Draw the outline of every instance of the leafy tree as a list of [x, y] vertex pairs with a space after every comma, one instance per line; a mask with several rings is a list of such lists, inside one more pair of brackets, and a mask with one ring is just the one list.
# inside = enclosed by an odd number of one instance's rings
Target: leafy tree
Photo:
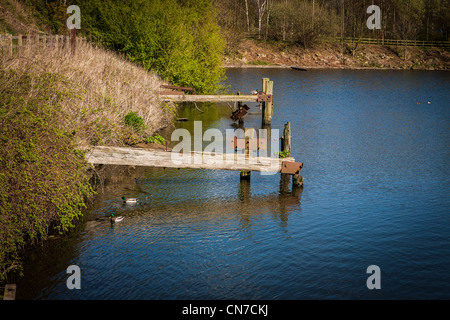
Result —
[[167, 80], [176, 85], [191, 86], [198, 92], [212, 93], [221, 88], [219, 84], [224, 79], [224, 71], [222, 67], [222, 58], [225, 46], [215, 19], [216, 13], [212, 0], [167, 0], [137, 1], [125, 0], [120, 3], [112, 0], [80, 0], [80, 6], [83, 16], [91, 34], [105, 45], [109, 47], [123, 52], [132, 60], [140, 63], [147, 69], [154, 71]]

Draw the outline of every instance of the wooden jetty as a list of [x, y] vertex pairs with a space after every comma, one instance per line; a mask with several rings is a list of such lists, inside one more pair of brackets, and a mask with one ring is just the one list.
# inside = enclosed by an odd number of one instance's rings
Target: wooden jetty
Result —
[[173, 94], [168, 92], [164, 92], [164, 94], [160, 94], [160, 98], [164, 101], [189, 102], [249, 102], [258, 102], [258, 95], [186, 95], [176, 90]]
[[[99, 146], [95, 147], [87, 152], [87, 161], [92, 164], [139, 166], [166, 168], [179, 168], [222, 170], [239, 170], [241, 180], [250, 180], [252, 171], [282, 173], [282, 181], [285, 185], [292, 175], [293, 187], [303, 186], [303, 178], [299, 175], [304, 163], [298, 163], [290, 155], [291, 140], [290, 131], [290, 122], [285, 125], [282, 141], [282, 150], [284, 158], [262, 157], [253, 157], [253, 150], [257, 150], [266, 146], [268, 141], [247, 134], [247, 132], [254, 132], [254, 129], [246, 130], [245, 138], [232, 141], [235, 150], [241, 149], [244, 153], [215, 153], [185, 150], [181, 153], [168, 151], [166, 146], [166, 150], [154, 150], [139, 148], [134, 148]], [[243, 101], [258, 102], [262, 103], [262, 126], [270, 125], [273, 112], [273, 82], [266, 78], [262, 78], [262, 90], [250, 95], [186, 95], [185, 91], [195, 91], [191, 88], [168, 85], [161, 86], [161, 88], [171, 90], [159, 92], [160, 100], [183, 102], [201, 102], [205, 101], [224, 102], [238, 102], [238, 107], [230, 118], [243, 124], [243, 117], [247, 112], [246, 105], [242, 105]]]
[[270, 125], [273, 112], [273, 82], [268, 78], [262, 78], [262, 90], [257, 92], [256, 94], [246, 95], [237, 94], [235, 95], [209, 95], [185, 94], [185, 91], [193, 91], [193, 88], [187, 87], [181, 87], [166, 85], [160, 86], [163, 88], [172, 90], [159, 92], [159, 98], [163, 101], [186, 102], [240, 102], [238, 103], [247, 102], [257, 102], [262, 103], [262, 125]]
[[183, 168], [200, 169], [249, 171], [270, 172], [281, 172], [287, 170], [292, 170], [288, 163], [297, 164], [297, 168], [303, 166], [296, 163], [294, 158], [251, 157], [247, 154], [227, 153], [193, 152], [176, 153], [176, 159], [171, 151], [153, 150], [138, 148], [97, 146], [88, 152], [86, 157], [89, 163], [96, 164], [143, 166], [165, 168]]

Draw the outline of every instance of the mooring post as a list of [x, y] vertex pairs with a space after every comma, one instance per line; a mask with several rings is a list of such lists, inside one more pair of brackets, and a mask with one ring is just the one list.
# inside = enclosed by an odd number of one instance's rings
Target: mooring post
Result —
[[284, 131], [282, 139], [281, 151], [285, 154], [286, 157], [289, 157], [291, 152], [291, 130], [290, 121], [289, 121], [285, 124], [284, 129]]
[[[242, 101], [238, 101], [237, 104], [237, 109], [239, 110], [241, 109], [243, 104]], [[245, 124], [244, 123], [243, 117], [240, 117], [238, 120], [238, 124], [241, 125]], [[241, 95], [241, 94], [240, 90], [238, 93], [237, 91], [237, 95]]]
[[[252, 155], [253, 150], [250, 149], [250, 144], [249, 140], [250, 140], [254, 138], [255, 130], [252, 128], [247, 128], [249, 129], [245, 129], [245, 133], [244, 135], [245, 141], [244, 152], [247, 157], [251, 157]], [[250, 180], [251, 176], [251, 171], [249, 170], [241, 170], [240, 173], [240, 180]]]
[[304, 184], [303, 177], [301, 176], [302, 175], [296, 174], [292, 176], [293, 186], [293, 188], [303, 187], [303, 182]]
[[[287, 122], [287, 124], [285, 124], [284, 129], [283, 135], [281, 139], [281, 153], [285, 155], [286, 156], [290, 156], [291, 148], [291, 141], [290, 126], [290, 122]], [[290, 179], [290, 174], [286, 173], [281, 173], [281, 178], [280, 187], [282, 192], [287, 192], [289, 191]]]
[[[266, 124], [271, 124], [271, 119], [273, 112], [273, 102], [271, 101], [265, 101], [267, 102], [263, 102], [262, 111], [262, 117], [263, 117], [262, 121], [263, 125]], [[263, 89], [263, 93], [267, 95], [272, 95], [273, 93], [273, 81], [270, 81], [269, 78], [263, 78], [263, 84], [262, 82]]]

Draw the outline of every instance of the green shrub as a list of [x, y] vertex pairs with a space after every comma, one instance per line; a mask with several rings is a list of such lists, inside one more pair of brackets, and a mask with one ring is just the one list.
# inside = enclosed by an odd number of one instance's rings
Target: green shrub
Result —
[[144, 142], [148, 144], [149, 143], [158, 143], [164, 145], [165, 143], [165, 139], [161, 136], [157, 134], [157, 135], [145, 138], [144, 141]]
[[134, 130], [138, 133], [142, 133], [148, 128], [145, 124], [144, 119], [135, 112], [131, 111], [125, 116], [125, 117], [124, 121], [127, 126], [134, 128]]
[[61, 111], [61, 103], [67, 96], [69, 83], [59, 76], [48, 73], [41, 75], [20, 74], [12, 70], [0, 70], [0, 139], [2, 147], [0, 149], [0, 270], [0, 281], [4, 280], [7, 273], [14, 270], [21, 271], [20, 252], [25, 245], [32, 245], [46, 239], [50, 233], [67, 233], [82, 215], [82, 210], [85, 206], [85, 198], [93, 194], [87, 173], [88, 164], [84, 156], [84, 152], [76, 150], [73, 141], [73, 136], [64, 131], [64, 115]]

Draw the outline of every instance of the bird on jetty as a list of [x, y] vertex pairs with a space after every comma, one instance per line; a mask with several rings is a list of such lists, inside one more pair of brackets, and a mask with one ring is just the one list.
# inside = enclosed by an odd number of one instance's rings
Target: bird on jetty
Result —
[[132, 198], [122, 197], [123, 202], [124, 204], [127, 203], [137, 203], [138, 199], [136, 198]]
[[119, 216], [115, 217], [114, 214], [111, 214], [109, 218], [110, 218], [111, 224], [113, 224], [117, 222], [121, 222], [124, 218], [123, 216]]
[[258, 93], [258, 91], [256, 90], [254, 90], [252, 91], [251, 92], [252, 95], [257, 95]]

